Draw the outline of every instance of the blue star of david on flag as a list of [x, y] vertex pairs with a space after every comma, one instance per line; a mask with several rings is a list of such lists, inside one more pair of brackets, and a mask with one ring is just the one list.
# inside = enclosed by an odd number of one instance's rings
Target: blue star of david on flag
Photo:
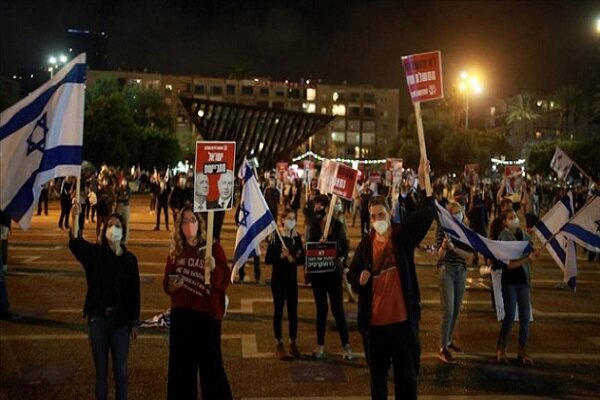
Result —
[[43, 153], [45, 148], [46, 141], [46, 137], [48, 133], [47, 120], [47, 115], [45, 112], [37, 121], [31, 133], [27, 139], [27, 155], [31, 154], [32, 152], [37, 150]]
[[239, 224], [242, 226], [247, 227], [247, 220], [250, 213], [245, 207], [245, 205], [243, 201], [240, 205], [240, 208], [238, 216], [239, 218]]

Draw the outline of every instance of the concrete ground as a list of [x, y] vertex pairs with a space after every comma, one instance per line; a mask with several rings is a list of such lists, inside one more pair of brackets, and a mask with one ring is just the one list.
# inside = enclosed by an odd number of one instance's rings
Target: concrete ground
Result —
[[[462, 311], [456, 329], [457, 340], [465, 350], [457, 365], [442, 364], [436, 357], [439, 337], [439, 298], [434, 254], [418, 249], [416, 254], [423, 304], [423, 318], [421, 323], [422, 365], [419, 386], [420, 397], [426, 399], [450, 398], [455, 399], [597, 398], [600, 388], [600, 264], [587, 262], [583, 252], [579, 254], [578, 293], [555, 289], [555, 285], [561, 281], [562, 273], [547, 254], [543, 253], [534, 265], [532, 298], [535, 320], [531, 326], [530, 352], [535, 362], [534, 367], [522, 367], [513, 362], [508, 365], [496, 365], [494, 354], [499, 325], [491, 309], [488, 279], [482, 279], [477, 269], [470, 269], [468, 286]], [[82, 269], [67, 249], [67, 233], [58, 229], [59, 204], [52, 202], [49, 216], [34, 216], [32, 228], [27, 233], [14, 228], [10, 242], [7, 280], [12, 310], [23, 316], [18, 321], [0, 321], [0, 399], [93, 399], [94, 375], [85, 322], [81, 315], [86, 286]], [[252, 281], [231, 286], [228, 293], [231, 302], [223, 326], [222, 344], [228, 376], [236, 399], [365, 399], [369, 397], [368, 374], [356, 325], [356, 305], [346, 302], [353, 349], [357, 356], [353, 361], [342, 361], [339, 339], [332, 319], [326, 339], [326, 360], [314, 361], [309, 356], [315, 344], [315, 312], [310, 286], [301, 286], [299, 290], [299, 347], [305, 355], [301, 360], [281, 361], [273, 357], [272, 308], [270, 286], [258, 285]], [[170, 238], [167, 231], [153, 231], [156, 217], [148, 212], [148, 195], [134, 195], [132, 204], [130, 249], [138, 256], [142, 278], [142, 318], [148, 318], [168, 308], [170, 299], [162, 292], [161, 281]], [[165, 399], [168, 356], [168, 331], [160, 328], [142, 330], [130, 353], [130, 399]], [[221, 241], [228, 257], [232, 257], [236, 231], [232, 213], [228, 211]], [[508, 355], [515, 357], [518, 326], [513, 326]], [[352, 250], [359, 241], [358, 228], [349, 227]], [[433, 226], [422, 245], [431, 245], [433, 241]], [[94, 236], [94, 227], [87, 225], [84, 232], [89, 239]], [[263, 279], [269, 280], [271, 267], [263, 265]], [[249, 263], [247, 277], [254, 277]], [[284, 336], [288, 328], [284, 320]]]

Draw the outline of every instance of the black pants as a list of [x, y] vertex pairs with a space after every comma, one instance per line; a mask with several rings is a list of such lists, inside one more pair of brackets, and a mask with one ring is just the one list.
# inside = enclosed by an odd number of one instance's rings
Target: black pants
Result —
[[169, 349], [168, 400], [197, 400], [197, 377], [199, 372], [202, 399], [209, 400], [223, 400], [232, 399], [232, 394], [223, 364], [221, 348], [221, 321], [199, 312], [190, 310], [175, 309], [171, 311]]
[[371, 399], [387, 399], [387, 378], [391, 360], [394, 367], [395, 399], [417, 399], [417, 377], [419, 370], [421, 349], [418, 334], [418, 327], [407, 322], [403, 322], [382, 326], [371, 326], [368, 335], [369, 366], [371, 381]]
[[349, 344], [348, 330], [344, 310], [343, 299], [342, 276], [334, 271], [330, 273], [316, 274], [311, 275], [310, 279], [316, 307], [317, 317], [316, 323], [317, 327], [317, 345], [324, 345], [328, 309], [327, 298], [329, 296], [330, 307], [338, 329], [342, 346]]
[[367, 236], [369, 232], [370, 228], [370, 218], [369, 214], [365, 214], [361, 212], [360, 218], [361, 220], [361, 237]]
[[273, 325], [274, 337], [278, 340], [282, 339], [282, 323], [284, 303], [287, 305], [287, 311], [289, 326], [289, 338], [293, 340], [297, 338], [298, 315], [297, 311], [298, 303], [298, 289], [296, 277], [279, 277], [273, 276], [271, 282], [271, 288], [273, 299], [274, 308]]
[[70, 196], [61, 195], [61, 213], [59, 219], [58, 226], [62, 229], [63, 227], [67, 229], [69, 228], [69, 222], [70, 214], [72, 203]]
[[156, 228], [159, 229], [160, 227], [160, 220], [161, 210], [164, 214], [165, 220], [165, 226], [168, 231], [169, 227], [169, 219], [168, 204], [162, 204], [158, 202], [156, 204]]
[[[254, 256], [253, 258], [254, 272], [254, 276], [257, 283], [261, 280], [261, 272], [260, 257], [258, 256]], [[245, 273], [245, 265], [244, 263], [239, 270], [240, 283], [244, 281]]]

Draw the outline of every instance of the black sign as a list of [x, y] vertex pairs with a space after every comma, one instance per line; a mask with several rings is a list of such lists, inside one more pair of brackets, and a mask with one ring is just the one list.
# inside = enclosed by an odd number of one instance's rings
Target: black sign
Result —
[[306, 242], [306, 262], [305, 264], [307, 273], [323, 273], [335, 271], [335, 262], [337, 251], [336, 242]]

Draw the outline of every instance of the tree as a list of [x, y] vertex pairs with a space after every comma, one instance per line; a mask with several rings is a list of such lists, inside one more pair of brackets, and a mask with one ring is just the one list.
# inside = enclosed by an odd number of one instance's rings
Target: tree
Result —
[[578, 89], [573, 86], [562, 86], [554, 91], [552, 98], [555, 103], [556, 109], [559, 113], [560, 119], [560, 130], [561, 134], [575, 134], [578, 128], [578, 121], [584, 112], [584, 100], [583, 93]]
[[160, 169], [164, 168], [168, 165], [173, 165], [180, 157], [181, 153], [181, 149], [176, 137], [166, 132], [154, 127], [145, 127], [141, 129], [141, 143], [138, 161], [147, 168], [156, 167]]
[[509, 104], [507, 108], [507, 114], [506, 121], [511, 129], [511, 143], [514, 148], [523, 150], [526, 143], [527, 143], [534, 139], [533, 122], [538, 121], [541, 117], [541, 115], [535, 107], [533, 99], [528, 93], [520, 93]]

